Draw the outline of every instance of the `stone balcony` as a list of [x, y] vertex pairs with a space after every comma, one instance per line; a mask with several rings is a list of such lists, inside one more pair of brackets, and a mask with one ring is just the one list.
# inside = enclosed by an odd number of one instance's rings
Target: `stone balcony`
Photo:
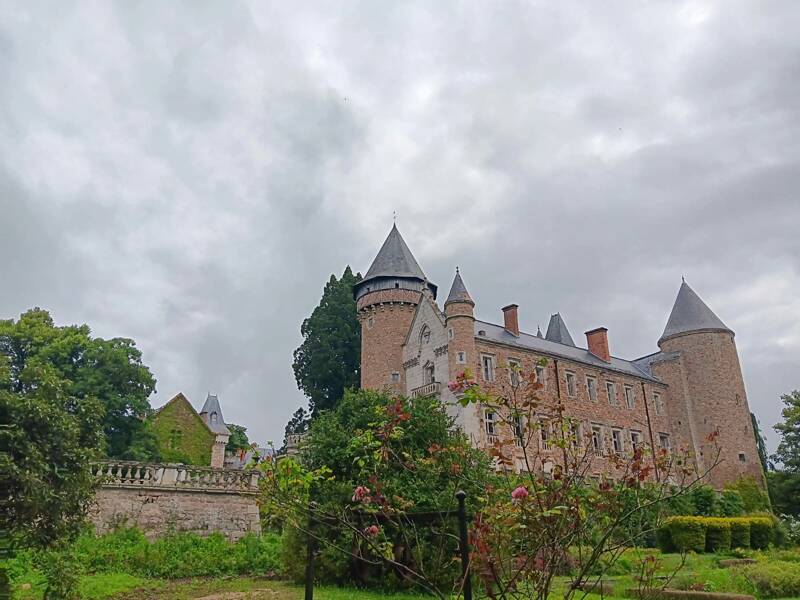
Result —
[[433, 396], [439, 396], [441, 389], [441, 382], [431, 382], [415, 388], [411, 392], [411, 398], [421, 398]]

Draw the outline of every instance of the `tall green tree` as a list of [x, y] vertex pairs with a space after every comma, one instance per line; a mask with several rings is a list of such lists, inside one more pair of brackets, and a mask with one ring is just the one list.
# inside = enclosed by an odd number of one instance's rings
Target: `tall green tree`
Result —
[[251, 446], [246, 431], [246, 427], [235, 424], [225, 424], [231, 433], [226, 448], [226, 452], [230, 452], [232, 453], [247, 449]]
[[795, 390], [790, 393], [782, 395], [781, 399], [785, 406], [782, 411], [783, 422], [775, 425], [774, 429], [780, 434], [781, 439], [776, 452], [772, 457], [775, 461], [782, 463], [784, 470], [791, 473], [800, 473], [800, 390]]
[[325, 287], [319, 304], [301, 326], [301, 331], [304, 341], [294, 352], [293, 369], [298, 386], [309, 399], [312, 416], [316, 416], [320, 411], [333, 408], [342, 397], [346, 388], [358, 388], [360, 384], [360, 325], [357, 318], [355, 302], [352, 291], [353, 285], [361, 280], [361, 274], [353, 274], [349, 265], [339, 280], [333, 274]]
[[107, 340], [92, 337], [88, 325], [56, 326], [50, 314], [44, 310], [37, 308], [24, 312], [16, 322], [12, 320], [0, 321], [0, 353], [6, 360], [9, 391], [18, 394], [32, 392], [32, 385], [26, 380], [27, 367], [40, 368], [47, 366], [66, 396], [81, 401], [86, 399], [96, 401], [101, 409], [105, 451], [109, 457], [143, 460], [157, 457], [157, 449], [155, 439], [145, 426], [144, 419], [152, 410], [148, 398], [155, 389], [155, 380], [150, 371], [142, 362], [141, 353], [131, 339], [117, 338]]
[[760, 428], [760, 425], [754, 413], [750, 412], [751, 418], [752, 428], [756, 442], [759, 459], [765, 474], [771, 467], [769, 462], [765, 440]]

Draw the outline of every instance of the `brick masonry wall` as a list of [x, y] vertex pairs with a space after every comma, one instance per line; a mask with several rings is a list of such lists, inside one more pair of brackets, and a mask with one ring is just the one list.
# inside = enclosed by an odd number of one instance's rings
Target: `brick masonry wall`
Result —
[[[693, 424], [700, 465], [708, 467], [717, 451], [713, 443], [708, 441], [708, 435], [716, 430], [721, 462], [710, 474], [710, 483], [718, 488], [742, 476], [751, 476], [763, 484], [763, 474], [758, 455], [738, 354], [733, 336], [729, 333], [708, 331], [691, 333], [663, 341], [660, 348], [665, 352], [680, 352], [680, 362], [670, 368], [656, 366], [657, 372], [677, 391], [683, 391], [682, 397], [674, 394], [684, 404], [680, 413], [687, 416], [687, 422], [672, 424], [684, 438], [692, 437], [688, 424]], [[740, 461], [739, 453], [744, 454], [744, 462]]]
[[[546, 419], [547, 415], [557, 416], [559, 397], [563, 406], [563, 414], [580, 422], [582, 442], [587, 443], [592, 424], [603, 426], [605, 450], [612, 448], [611, 434], [612, 428], [622, 429], [625, 453], [632, 450], [630, 431], [639, 432], [642, 444], [650, 445], [650, 429], [652, 428], [654, 443], [658, 446], [658, 432], [670, 433], [668, 414], [656, 415], [652, 392], [659, 392], [666, 403], [667, 390], [666, 386], [613, 371], [594, 368], [560, 358], [546, 357], [544, 388], [536, 393], [543, 402], [537, 411]], [[508, 363], [510, 359], [518, 361], [524, 373], [530, 373], [543, 356], [537, 353], [517, 348], [511, 348], [476, 338], [476, 355], [469, 365], [477, 375], [479, 384], [494, 394], [510, 394], [510, 385]], [[485, 381], [480, 360], [483, 355], [493, 355], [495, 363], [495, 377], [493, 382]], [[598, 457], [593, 462], [593, 475], [614, 475], [613, 469], [606, 458]], [[597, 384], [597, 401], [590, 401], [586, 376], [594, 376]], [[626, 384], [631, 386], [634, 392], [634, 408], [627, 408], [623, 389]], [[567, 372], [573, 373], [576, 379], [575, 396], [569, 397], [567, 390]], [[610, 404], [606, 389], [606, 381], [613, 381], [616, 387], [615, 404]], [[480, 446], [488, 446], [482, 413]], [[513, 439], [511, 431], [501, 426], [500, 437], [506, 439]], [[646, 394], [650, 416], [650, 428], [642, 394]], [[560, 462], [558, 457], [553, 453], [554, 464]]]
[[[358, 300], [358, 314], [361, 325], [362, 338], [361, 369], [361, 388], [380, 390], [386, 389], [404, 395], [406, 388], [403, 361], [403, 346], [421, 296], [420, 292], [402, 289], [391, 289], [370, 292]], [[391, 377], [392, 373], [399, 373], [399, 381], [392, 382]]]
[[255, 495], [214, 492], [151, 489], [103, 488], [98, 489], [89, 517], [99, 535], [105, 533], [122, 524], [139, 527], [149, 538], [159, 537], [173, 531], [190, 532], [202, 535], [218, 532], [233, 541], [249, 533], [260, 534], [259, 512]]

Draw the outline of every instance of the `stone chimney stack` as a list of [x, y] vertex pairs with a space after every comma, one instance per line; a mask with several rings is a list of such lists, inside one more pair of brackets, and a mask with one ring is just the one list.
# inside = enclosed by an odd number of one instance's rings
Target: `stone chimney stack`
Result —
[[520, 335], [518, 319], [518, 304], [511, 304], [502, 308], [504, 315], [504, 326], [507, 331], [517, 337]]
[[607, 330], [604, 326], [585, 332], [589, 351], [590, 352], [602, 360], [610, 363], [611, 355], [610, 357]]

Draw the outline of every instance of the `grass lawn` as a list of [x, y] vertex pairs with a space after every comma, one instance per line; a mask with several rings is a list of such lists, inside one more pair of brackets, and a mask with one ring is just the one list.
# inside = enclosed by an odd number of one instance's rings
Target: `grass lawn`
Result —
[[[303, 596], [302, 586], [255, 577], [230, 577], [169, 580], [159, 579], [145, 579], [121, 573], [99, 573], [83, 577], [80, 583], [80, 598], [91, 600], [113, 599], [118, 600], [248, 600], [300, 600]], [[752, 581], [753, 574], [739, 568], [719, 568], [718, 561], [726, 556], [710, 554], [690, 554], [686, 563], [670, 583], [669, 587], [756, 595], [757, 598], [787, 598], [800, 599], [800, 594], [791, 596], [779, 589], [797, 590], [800, 579], [800, 551], [749, 552], [760, 567], [769, 566], [775, 581], [784, 581], [783, 587], [762, 587], [767, 593], [758, 592]], [[626, 590], [637, 587], [635, 576], [638, 571], [637, 565], [647, 554], [655, 554], [660, 561], [659, 574], [671, 574], [681, 561], [676, 554], [660, 555], [658, 551], [630, 549], [604, 575], [604, 580], [613, 582], [613, 592], [603, 597], [609, 600], [624, 598]], [[374, 590], [368, 591], [317, 585], [314, 595], [316, 600], [419, 600], [426, 597], [407, 593], [393, 594]], [[18, 584], [15, 598], [22, 600], [41, 600], [43, 592], [43, 581], [30, 579], [23, 587]], [[562, 598], [571, 577], [560, 577], [555, 580], [552, 599]], [[591, 600], [600, 599], [600, 595], [590, 594], [585, 597]], [[787, 576], [794, 582], [790, 587], [784, 583]]]

